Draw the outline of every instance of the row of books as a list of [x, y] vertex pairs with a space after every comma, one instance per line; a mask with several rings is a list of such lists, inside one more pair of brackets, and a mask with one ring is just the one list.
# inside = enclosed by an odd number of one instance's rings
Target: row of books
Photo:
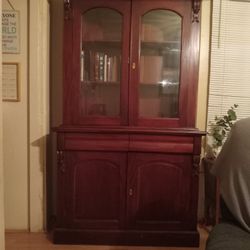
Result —
[[114, 82], [118, 82], [120, 77], [120, 57], [117, 55], [110, 55], [106, 53], [102, 52], [94, 51], [89, 51], [86, 53], [82, 50], [81, 57], [81, 81], [87, 80], [88, 81]]

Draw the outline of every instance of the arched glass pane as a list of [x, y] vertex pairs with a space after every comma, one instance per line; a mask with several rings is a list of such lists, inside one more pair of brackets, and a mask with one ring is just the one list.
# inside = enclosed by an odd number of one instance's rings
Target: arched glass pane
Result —
[[181, 35], [182, 21], [180, 16], [173, 11], [163, 10], [154, 10], [147, 13], [142, 17], [141, 24], [141, 43], [140, 66], [139, 100], [139, 114], [141, 117], [170, 118], [174, 118], [178, 117], [179, 103], [180, 64], [181, 42]]
[[122, 19], [121, 14], [114, 10], [106, 8], [96, 8], [86, 12], [82, 16], [82, 46], [80, 58], [81, 62], [81, 70], [80, 74], [81, 84], [81, 112], [82, 116], [119, 116], [120, 112], [120, 87], [121, 71], [120, 73], [121, 55]]

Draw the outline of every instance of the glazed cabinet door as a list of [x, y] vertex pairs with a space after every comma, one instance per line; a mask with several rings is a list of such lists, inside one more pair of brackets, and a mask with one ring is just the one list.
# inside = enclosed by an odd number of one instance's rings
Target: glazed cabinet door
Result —
[[72, 0], [72, 15], [65, 20], [65, 35], [64, 40], [65, 56], [64, 60], [65, 70], [64, 74], [65, 78], [64, 96], [65, 102], [64, 111], [65, 123], [73, 124], [94, 125], [126, 125], [128, 113], [128, 68], [129, 48], [130, 26], [130, 12], [131, 6], [130, 1], [119, 0], [113, 1], [94, 0], [90, 1]]
[[181, 230], [196, 229], [196, 213], [193, 209], [193, 185], [192, 181], [193, 177], [192, 168], [192, 157], [188, 155], [176, 155], [155, 153], [130, 153], [128, 163], [128, 185], [127, 189], [128, 195], [128, 210], [129, 228], [133, 229], [154, 230]]
[[195, 125], [195, 117], [196, 83], [197, 73], [196, 69], [198, 57], [196, 53], [196, 49], [199, 45], [199, 38], [192, 40], [196, 35], [198, 24], [192, 20], [192, 1], [181, 0], [175, 1], [169, 0], [161, 1], [157, 0], [153, 1], [141, 0], [136, 1], [132, 1], [131, 48], [131, 64], [130, 89], [130, 123], [139, 126], [162, 127], [191, 127]]
[[80, 229], [119, 229], [124, 225], [126, 181], [126, 169], [127, 159], [125, 153], [101, 152], [67, 151], [61, 151], [60, 156], [58, 174], [58, 210], [60, 225], [62, 227]]

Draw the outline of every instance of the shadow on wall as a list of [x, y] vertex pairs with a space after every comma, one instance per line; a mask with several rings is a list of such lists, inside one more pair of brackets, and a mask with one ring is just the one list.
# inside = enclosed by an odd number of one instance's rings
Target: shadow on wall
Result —
[[55, 175], [56, 177], [56, 168], [53, 168], [53, 166], [56, 166], [56, 158], [52, 157], [53, 152], [57, 151], [56, 150], [53, 146], [52, 141], [54, 140], [55, 142], [55, 135], [54, 138], [52, 133], [49, 134], [40, 138], [36, 140], [31, 143], [31, 146], [37, 148], [37, 154], [39, 154], [40, 155], [36, 158], [40, 160], [37, 164], [38, 167], [39, 165], [39, 170], [43, 176], [44, 181], [43, 186], [44, 201], [40, 201], [43, 202], [43, 210], [46, 211], [45, 214], [47, 218], [46, 219], [47, 230], [51, 229], [53, 225], [55, 210], [55, 206], [54, 202], [55, 200], [56, 184], [55, 179], [56, 181]]

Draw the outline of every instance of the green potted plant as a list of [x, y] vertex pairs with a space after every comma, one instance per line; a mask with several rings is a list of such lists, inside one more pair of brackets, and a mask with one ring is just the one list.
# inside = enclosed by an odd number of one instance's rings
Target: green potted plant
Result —
[[206, 158], [208, 158], [214, 160], [217, 156], [230, 130], [237, 118], [236, 110], [238, 106], [239, 105], [235, 104], [233, 106], [228, 109], [226, 114], [222, 116], [215, 116], [215, 117], [214, 121], [210, 123], [210, 127], [208, 135], [207, 147], [206, 152]]
[[206, 226], [214, 225], [218, 222], [219, 218], [218, 209], [219, 204], [216, 198], [218, 195], [218, 183], [216, 177], [211, 174], [210, 171], [219, 152], [223, 145], [230, 130], [237, 118], [236, 110], [239, 105], [235, 104], [228, 109], [226, 114], [221, 116], [216, 116], [213, 122], [210, 122], [210, 128], [208, 132], [207, 141], [206, 154], [202, 161], [204, 172], [204, 183], [205, 193], [204, 216], [204, 221]]

